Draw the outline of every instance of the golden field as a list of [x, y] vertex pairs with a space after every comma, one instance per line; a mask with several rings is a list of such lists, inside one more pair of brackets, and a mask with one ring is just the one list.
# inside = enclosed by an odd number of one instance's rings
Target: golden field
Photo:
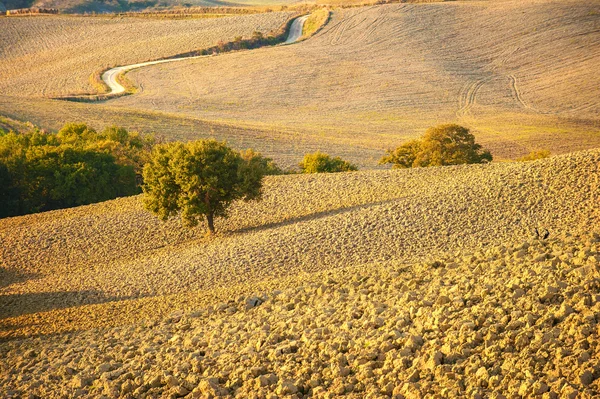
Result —
[[[279, 13], [187, 21], [133, 21], [130, 36], [148, 29], [143, 41], [102, 37], [102, 29], [121, 26], [119, 21], [89, 19], [97, 33], [86, 35], [77, 52], [64, 53], [66, 41], [60, 33], [50, 34], [52, 19], [41, 19], [44, 30], [34, 29], [35, 34], [26, 33], [29, 25], [38, 25], [33, 19], [8, 19], [12, 37], [27, 37], [30, 44], [2, 50], [8, 66], [2, 70], [0, 114], [57, 129], [67, 121], [86, 121], [99, 128], [111, 123], [155, 132], [177, 140], [216, 136], [239, 148], [252, 146], [288, 167], [297, 163], [304, 153], [319, 149], [345, 157], [363, 167], [373, 168], [384, 150], [423, 133], [427, 127], [440, 123], [455, 122], [469, 127], [498, 160], [518, 158], [532, 150], [545, 149], [558, 153], [597, 147], [600, 142], [598, 91], [600, 86], [595, 68], [600, 56], [600, 35], [597, 29], [600, 17], [592, 3], [575, 0], [567, 2], [549, 1], [454, 2], [422, 4], [401, 4], [332, 10], [330, 22], [315, 36], [298, 44], [225, 54], [216, 57], [141, 68], [126, 74], [138, 87], [137, 94], [97, 104], [67, 104], [41, 97], [93, 91], [88, 77], [109, 66], [143, 61], [202, 47], [222, 39], [248, 35], [255, 29], [269, 30], [278, 27], [289, 14]], [[66, 26], [83, 24], [75, 17], [58, 20]], [[50, 38], [35, 44], [35, 38], [41, 34]], [[40, 73], [41, 69], [54, 71], [50, 74]], [[37, 62], [47, 56], [48, 62]]]
[[[177, 219], [164, 224], [143, 210], [138, 196], [88, 206], [0, 220], [3, 259], [0, 334], [10, 340], [0, 346], [5, 361], [0, 371], [4, 393], [30, 391], [44, 397], [75, 394], [85, 396], [174, 395], [206, 398], [210, 390], [231, 398], [271, 393], [323, 397], [329, 391], [361, 397], [368, 393], [390, 397], [394, 392], [435, 393], [446, 387], [457, 397], [473, 390], [481, 395], [534, 390], [579, 392], [585, 398], [597, 395], [598, 311], [600, 154], [596, 149], [532, 162], [319, 175], [280, 176], [267, 179], [263, 202], [234, 205], [229, 219], [218, 222], [219, 235], [206, 239], [203, 227], [185, 231]], [[521, 374], [497, 366], [498, 353], [488, 348], [511, 348], [504, 360], [518, 366]], [[529, 351], [541, 351], [551, 358], [531, 364]], [[587, 350], [580, 346], [565, 352], [573, 339], [587, 339]], [[548, 240], [535, 239], [534, 228], [551, 232]], [[16, 378], [28, 366], [33, 376], [27, 383]], [[341, 351], [333, 337], [342, 333], [348, 348]], [[572, 366], [567, 354], [588, 359]], [[559, 367], [562, 378], [551, 379], [550, 368]], [[272, 357], [278, 347], [291, 357]], [[461, 386], [446, 374], [463, 375]], [[476, 378], [466, 370], [485, 368]], [[199, 350], [205, 354], [194, 359], [186, 357]], [[331, 344], [321, 356], [312, 352]], [[534, 337], [550, 335], [550, 344]], [[340, 364], [335, 359], [343, 354], [347, 358]], [[560, 352], [567, 357], [556, 364]], [[187, 361], [195, 367], [178, 367]], [[150, 367], [142, 376], [143, 363]]]
[[0, 18], [0, 94], [8, 96], [31, 97], [50, 97], [81, 93], [93, 93], [98, 89], [90, 83], [90, 76], [111, 67], [158, 59], [212, 46], [220, 41], [231, 41], [237, 36], [250, 37], [254, 31], [268, 32], [279, 29], [292, 14], [285, 12], [276, 12], [249, 15], [180, 20], [166, 18], [104, 17], [56, 16]]
[[214, 60], [196, 60], [174, 66], [151, 67], [132, 72], [129, 76], [145, 88], [138, 96], [116, 100], [115, 104], [138, 109], [163, 110], [179, 114], [301, 132], [322, 137], [324, 143], [336, 143], [373, 148], [389, 147], [420, 134], [431, 125], [454, 121], [472, 128], [480, 141], [490, 147], [499, 158], [514, 158], [537, 148], [547, 148], [556, 153], [596, 146], [599, 142], [599, 78], [594, 66], [600, 61], [600, 34], [597, 29], [600, 17], [592, 3], [580, 1], [503, 2], [460, 2], [411, 5], [393, 5], [334, 10], [331, 21], [316, 37], [294, 46], [234, 54]]
[[[211, 137], [226, 141], [237, 149], [253, 147], [285, 167], [296, 165], [305, 153], [321, 150], [359, 164], [360, 172], [266, 176], [262, 201], [233, 203], [228, 219], [216, 219], [217, 235], [207, 235], [204, 225], [186, 229], [178, 218], [163, 223], [143, 208], [141, 196], [0, 220], [0, 398], [357, 398], [590, 399], [600, 397], [600, 99], [600, 14], [596, 3], [579, 0], [505, 0], [397, 4], [331, 9], [330, 20], [316, 35], [300, 42], [142, 68], [126, 74], [138, 87], [136, 94], [99, 102], [68, 102], [50, 97], [95, 91], [89, 77], [110, 66], [141, 62], [206, 47], [241, 36], [278, 29], [293, 14], [287, 12], [188, 20], [121, 17], [78, 17], [0, 18], [0, 129], [28, 130], [34, 124], [55, 131], [67, 122], [86, 122], [98, 129], [114, 124], [180, 141]], [[495, 157], [495, 163], [393, 170], [375, 170], [384, 150], [416, 137], [432, 125], [451, 122], [467, 126]], [[527, 162], [507, 162], [536, 149], [551, 149], [553, 157]]]

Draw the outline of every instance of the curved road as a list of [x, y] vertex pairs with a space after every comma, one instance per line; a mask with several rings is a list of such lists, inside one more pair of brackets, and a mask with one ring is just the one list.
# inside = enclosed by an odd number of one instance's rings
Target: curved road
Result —
[[[110, 96], [120, 94], [125, 92], [125, 88], [116, 80], [121, 73], [142, 67], [152, 65], [163, 63], [179, 61], [212, 56], [213, 55], [203, 55], [201, 56], [194, 56], [152, 61], [129, 65], [116, 67], [104, 72], [101, 77], [104, 82], [110, 88], [110, 92], [104, 94]], [[306, 15], [295, 19], [291, 25], [289, 34], [285, 44], [290, 44], [296, 42], [302, 35], [302, 30], [305, 22], [309, 15]]]
[[295, 42], [299, 40], [302, 35], [303, 27], [305, 22], [310, 15], [305, 15], [294, 20], [291, 25], [287, 40], [286, 39], [285, 44], [290, 44]]

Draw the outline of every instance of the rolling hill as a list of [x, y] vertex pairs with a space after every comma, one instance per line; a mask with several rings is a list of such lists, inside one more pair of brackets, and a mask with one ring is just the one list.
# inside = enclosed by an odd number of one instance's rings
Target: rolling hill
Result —
[[34, 97], [50, 97], [80, 93], [95, 93], [98, 89], [90, 80], [91, 76], [110, 67], [135, 63], [141, 60], [152, 60], [209, 47], [220, 41], [231, 41], [237, 36], [250, 37], [254, 31], [268, 32], [279, 29], [292, 14], [287, 12], [276, 12], [250, 15], [187, 19], [121, 17], [117, 16], [101, 17], [52, 16], [3, 18], [0, 22], [0, 67], [0, 91], [3, 96]]
[[[600, 107], [599, 103], [600, 17], [595, 3], [581, 0], [505, 0], [383, 5], [332, 9], [329, 22], [317, 35], [301, 42], [147, 67], [126, 74], [139, 87], [133, 95], [97, 102], [68, 102], [53, 97], [98, 90], [97, 75], [108, 67], [166, 57], [278, 28], [294, 14], [283, 12], [201, 19], [59, 16], [0, 18], [0, 131], [31, 129], [32, 123], [54, 131], [67, 122], [86, 122], [98, 129], [115, 124], [181, 141], [214, 136], [238, 149], [252, 147], [285, 166], [294, 166], [305, 153], [321, 150], [361, 165], [360, 172], [266, 176], [262, 202], [234, 202], [228, 218], [216, 220], [217, 235], [207, 236], [204, 226], [186, 229], [178, 218], [162, 222], [143, 208], [141, 195], [78, 207], [0, 220], [0, 398], [334, 398], [600, 398]], [[443, 121], [466, 125], [495, 156], [495, 163], [380, 171], [375, 164], [384, 151]], [[530, 162], [505, 162], [542, 147], [558, 155]]]
[[[281, 176], [267, 179], [264, 202], [235, 205], [229, 220], [220, 220], [218, 237], [205, 239], [203, 229], [183, 230], [177, 219], [163, 224], [142, 209], [139, 196], [71, 209], [0, 220], [1, 258], [0, 335], [8, 341], [1, 344], [0, 391], [6, 396], [27, 392], [40, 396], [155, 395], [217, 395], [243, 397], [253, 392], [308, 395], [345, 392], [358, 398], [370, 392], [381, 394], [438, 393], [444, 388], [460, 396], [472, 391], [484, 396], [494, 393], [575, 392], [590, 398], [599, 392], [597, 376], [600, 236], [599, 232], [600, 151], [591, 150], [530, 162], [307, 176]], [[551, 233], [545, 241], [534, 236], [534, 229]], [[30, 377], [27, 381], [17, 378], [25, 369]], [[555, 368], [561, 377], [552, 379]]]
[[[16, 120], [30, 121], [53, 131], [69, 121], [85, 121], [98, 128], [113, 124], [153, 132], [178, 141], [208, 136], [226, 140], [236, 148], [253, 147], [285, 166], [294, 166], [306, 152], [320, 150], [343, 156], [362, 167], [373, 168], [384, 150], [423, 133], [426, 128], [439, 123], [455, 122], [471, 128], [479, 141], [491, 150], [497, 160], [518, 158], [532, 150], [548, 149], [557, 154], [599, 146], [600, 142], [598, 75], [594, 71], [600, 55], [599, 16], [594, 4], [580, 0], [558, 1], [502, 1], [494, 2], [452, 2], [417, 4], [400, 4], [332, 10], [331, 20], [317, 36], [298, 44], [225, 54], [217, 57], [144, 68], [126, 74], [139, 85], [136, 95], [96, 104], [71, 104], [47, 98], [52, 96], [94, 91], [89, 77], [112, 65], [141, 62], [179, 53], [257, 31], [277, 28], [290, 13], [276, 13], [203, 20], [150, 20], [65, 17], [2, 19], [7, 44], [19, 37], [17, 45], [1, 47], [0, 114]], [[52, 32], [55, 23], [64, 28]]]
[[144, 91], [136, 96], [116, 100], [115, 104], [137, 109], [161, 110], [191, 116], [283, 130], [294, 130], [323, 137], [323, 141], [368, 147], [391, 146], [420, 134], [428, 127], [439, 123], [454, 121], [471, 127], [499, 158], [512, 158], [537, 148], [547, 148], [558, 153], [598, 145], [600, 108], [598, 101], [600, 82], [594, 67], [600, 60], [600, 15], [592, 3], [580, 1], [559, 2], [555, 1], [529, 2], [500, 1], [496, 2], [462, 2], [379, 6], [334, 11], [332, 20], [317, 37], [295, 46], [235, 54], [215, 60], [197, 60], [171, 67], [151, 67], [132, 72], [129, 77], [144, 85]]

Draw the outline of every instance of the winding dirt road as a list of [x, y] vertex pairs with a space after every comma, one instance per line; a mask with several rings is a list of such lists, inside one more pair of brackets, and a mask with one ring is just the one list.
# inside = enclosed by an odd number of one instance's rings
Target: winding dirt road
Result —
[[299, 40], [302, 35], [303, 27], [306, 20], [308, 19], [309, 15], [305, 15], [294, 20], [291, 25], [287, 40], [286, 39], [285, 44], [290, 44], [295, 42]]
[[[135, 69], [143, 67], [162, 63], [173, 62], [197, 58], [210, 57], [213, 55], [203, 55], [201, 56], [194, 56], [152, 61], [129, 65], [116, 67], [104, 72], [101, 77], [104, 82], [110, 88], [110, 92], [106, 93], [107, 96], [117, 95], [125, 92], [127, 90], [118, 81], [119, 74]], [[284, 44], [290, 44], [299, 40], [302, 35], [303, 26], [308, 17], [308, 15], [297, 18], [292, 22], [288, 36], [288, 37]]]

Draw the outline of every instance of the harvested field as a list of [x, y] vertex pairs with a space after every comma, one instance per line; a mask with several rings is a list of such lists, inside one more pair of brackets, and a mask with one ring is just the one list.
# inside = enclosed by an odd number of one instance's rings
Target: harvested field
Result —
[[139, 109], [161, 110], [208, 119], [321, 135], [324, 142], [340, 142], [380, 149], [393, 146], [404, 140], [421, 134], [428, 127], [439, 123], [456, 121], [473, 129], [480, 140], [500, 158], [515, 158], [537, 148], [547, 148], [557, 153], [600, 146], [600, 77], [595, 71], [600, 59], [600, 15], [595, 4], [585, 1], [502, 1], [498, 2], [458, 2], [411, 5], [405, 4], [334, 10], [331, 21], [317, 36], [297, 45], [233, 54], [216, 59], [196, 60], [175, 65], [144, 68], [128, 74], [144, 89], [140, 94], [115, 100], [114, 104]]
[[[5, 396], [28, 392], [44, 397], [101, 395], [147, 397], [162, 395], [201, 397], [217, 393], [230, 397], [263, 397], [271, 392], [292, 397], [323, 397], [327, 391], [336, 394], [414, 397], [444, 392], [452, 396], [529, 395], [538, 392], [593, 398], [600, 393], [599, 335], [600, 273], [600, 149], [531, 162], [309, 176], [287, 176], [268, 178], [263, 203], [236, 205], [229, 220], [219, 224], [220, 236], [205, 240], [202, 229], [182, 231], [177, 221], [162, 224], [141, 209], [139, 196], [90, 206], [0, 220], [2, 242], [1, 335], [12, 340], [0, 344], [0, 392]], [[530, 238], [534, 227], [550, 230], [550, 239], [543, 241]], [[26, 369], [30, 379], [19, 379]]]
[[0, 19], [0, 94], [33, 97], [47, 97], [83, 93], [93, 93], [98, 90], [90, 82], [90, 76], [111, 67], [147, 61], [212, 46], [221, 40], [230, 42], [237, 36], [250, 37], [255, 30], [266, 33], [279, 28], [293, 14], [288, 12], [269, 13], [213, 18], [182, 20], [126, 17], [83, 17], [57, 16], [6, 18]]
[[[14, 80], [0, 84], [0, 114], [16, 120], [30, 121], [54, 130], [69, 121], [85, 121], [99, 128], [111, 123], [163, 134], [170, 139], [184, 140], [212, 136], [227, 140], [237, 148], [253, 147], [286, 166], [293, 166], [309, 151], [320, 150], [349, 159], [363, 168], [374, 168], [383, 152], [439, 123], [455, 122], [473, 129], [478, 141], [491, 150], [496, 160], [515, 159], [535, 150], [547, 149], [555, 154], [600, 147], [599, 76], [594, 72], [600, 56], [600, 18], [593, 4], [580, 0], [548, 1], [454, 2], [423, 4], [402, 4], [333, 10], [330, 22], [313, 38], [298, 44], [225, 54], [214, 57], [144, 68], [127, 74], [128, 79], [135, 81], [139, 90], [135, 95], [96, 104], [67, 104], [33, 96], [91, 91], [88, 75], [104, 64], [104, 42], [99, 42], [82, 52], [85, 59], [70, 56], [62, 63], [53, 58], [57, 73], [45, 74], [36, 57], [48, 57], [54, 47], [65, 53], [65, 40], [57, 33], [46, 41], [47, 50], [23, 54], [24, 63], [15, 58], [18, 47], [2, 49], [11, 54], [5, 74]], [[270, 21], [275, 28], [289, 14], [274, 13], [213, 20], [137, 20], [137, 27], [163, 23], [183, 30], [163, 36], [160, 30], [144, 42], [158, 45], [148, 51], [132, 42], [123, 46], [115, 40], [107, 46], [123, 56], [111, 64], [145, 61], [149, 56], [172, 55], [218, 39], [218, 31], [230, 36], [253, 31], [250, 21]], [[193, 45], [182, 38], [197, 26], [204, 28], [217, 25], [207, 36], [204, 29]], [[11, 29], [32, 43], [33, 37], [26, 33], [30, 22], [25, 19]], [[99, 30], [112, 26], [122, 27], [119, 22], [101, 19]], [[78, 68], [67, 74], [67, 69], [83, 64], [91, 66], [84, 72]], [[61, 17], [56, 21], [73, 24], [80, 19]], [[242, 30], [221, 23], [235, 20]], [[21, 73], [31, 67], [39, 72]]]

